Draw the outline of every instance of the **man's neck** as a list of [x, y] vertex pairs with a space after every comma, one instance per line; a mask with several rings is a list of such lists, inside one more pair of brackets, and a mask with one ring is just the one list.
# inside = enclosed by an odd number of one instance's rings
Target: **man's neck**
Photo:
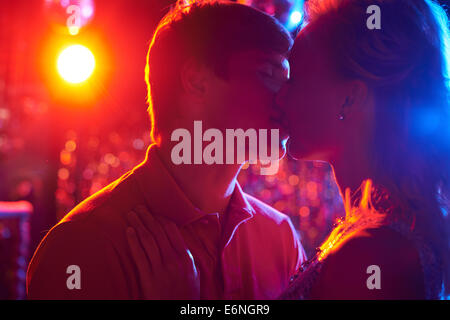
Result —
[[182, 190], [193, 204], [196, 207], [206, 213], [217, 213], [221, 214], [225, 212], [227, 208], [236, 185], [238, 175], [242, 165], [228, 165], [224, 164], [220, 165], [194, 164], [185, 164], [175, 165], [171, 159], [171, 149], [170, 145], [164, 144], [155, 147], [159, 156], [169, 172]]

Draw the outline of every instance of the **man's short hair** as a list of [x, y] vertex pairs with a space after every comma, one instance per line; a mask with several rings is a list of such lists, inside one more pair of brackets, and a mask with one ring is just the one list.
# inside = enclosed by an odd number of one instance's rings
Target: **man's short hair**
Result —
[[199, 1], [180, 1], [166, 14], [157, 27], [148, 50], [145, 71], [145, 77], [148, 93], [148, 110], [152, 124], [151, 135], [153, 142], [157, 142], [159, 129], [164, 126], [163, 115], [170, 116], [170, 107], [176, 100], [181, 89], [180, 72], [182, 66], [189, 59], [193, 59], [212, 69], [219, 76], [226, 79], [227, 75], [229, 58], [232, 54], [246, 50], [256, 50], [286, 54], [291, 48], [293, 41], [287, 30], [274, 18], [256, 9], [245, 5], [227, 1], [207, 0]]

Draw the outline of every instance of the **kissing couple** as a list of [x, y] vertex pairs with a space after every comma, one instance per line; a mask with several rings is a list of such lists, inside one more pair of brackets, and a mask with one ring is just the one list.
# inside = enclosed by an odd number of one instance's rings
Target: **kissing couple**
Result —
[[[449, 36], [447, 14], [437, 3], [431, 0], [308, 0], [305, 6], [306, 19], [294, 41], [288, 31], [271, 16], [246, 5], [224, 1], [178, 2], [160, 22], [149, 47], [145, 69], [152, 142], [142, 163], [78, 205], [50, 230], [35, 252], [27, 273], [27, 291], [29, 299], [440, 299], [450, 291], [449, 219], [448, 215], [450, 176]], [[307, 257], [289, 218], [261, 201], [243, 192], [236, 179], [244, 163], [174, 163], [172, 155], [176, 142], [171, 133], [180, 128], [193, 129], [195, 121], [201, 121], [204, 128], [217, 130], [225, 135], [227, 129], [279, 130], [277, 146], [281, 158], [287, 152], [296, 159], [329, 162], [344, 202], [345, 212], [314, 256]], [[366, 25], [368, 6], [380, 7], [382, 28], [370, 30]], [[75, 281], [67, 271], [74, 264], [80, 276]]]

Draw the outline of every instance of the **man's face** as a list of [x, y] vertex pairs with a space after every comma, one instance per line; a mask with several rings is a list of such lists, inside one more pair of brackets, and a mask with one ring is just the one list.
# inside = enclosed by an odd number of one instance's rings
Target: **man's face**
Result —
[[208, 104], [212, 108], [206, 111], [208, 120], [208, 126], [221, 129], [224, 134], [226, 129], [255, 129], [258, 133], [260, 129], [268, 129], [268, 137], [270, 137], [270, 129], [279, 129], [280, 146], [282, 141], [287, 139], [287, 131], [280, 122], [281, 114], [275, 106], [275, 98], [276, 94], [289, 77], [289, 65], [285, 56], [277, 53], [269, 53], [257, 50], [251, 50], [233, 54], [228, 61], [228, 78], [225, 80], [219, 77], [213, 80], [214, 84], [210, 86], [211, 92], [208, 96]]

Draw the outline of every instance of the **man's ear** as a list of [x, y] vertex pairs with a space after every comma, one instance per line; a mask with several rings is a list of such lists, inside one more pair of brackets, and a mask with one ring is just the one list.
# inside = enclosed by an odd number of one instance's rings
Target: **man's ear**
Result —
[[181, 69], [181, 82], [184, 92], [195, 101], [202, 101], [207, 91], [209, 70], [202, 64], [198, 62], [193, 59], [190, 59], [184, 63]]

